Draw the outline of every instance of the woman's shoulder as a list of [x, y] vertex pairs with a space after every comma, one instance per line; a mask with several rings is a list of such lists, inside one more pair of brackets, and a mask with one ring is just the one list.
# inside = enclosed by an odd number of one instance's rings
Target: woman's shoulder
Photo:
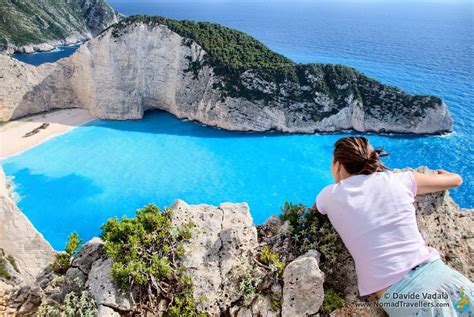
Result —
[[320, 191], [319, 195], [322, 195], [331, 194], [335, 189], [338, 185], [338, 183], [333, 183], [328, 185], [327, 185]]
[[394, 171], [390, 170], [375, 173], [381, 176], [383, 180], [376, 181], [369, 186], [374, 187], [378, 187], [382, 190], [389, 188], [392, 190], [399, 189], [403, 189], [404, 192], [408, 192], [411, 196], [415, 196], [417, 189], [416, 180], [414, 174], [412, 170], [398, 170]]
[[318, 194], [316, 198], [316, 206], [319, 212], [323, 214], [327, 214], [326, 207], [329, 203], [327, 201], [330, 195], [333, 191], [333, 189], [336, 184], [330, 184], [326, 186], [318, 193]]

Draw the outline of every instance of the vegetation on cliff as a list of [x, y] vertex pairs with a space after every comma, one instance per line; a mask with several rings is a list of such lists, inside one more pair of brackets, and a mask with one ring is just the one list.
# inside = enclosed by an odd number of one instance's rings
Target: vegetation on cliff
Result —
[[[52, 280], [45, 288], [41, 290], [39, 298], [40, 302], [38, 309], [37, 315], [41, 317], [60, 316], [73, 316], [90, 317], [97, 316], [97, 305], [95, 300], [91, 297], [84, 284], [79, 278], [73, 278], [62, 275], [56, 275]], [[54, 300], [49, 299], [53, 293], [54, 295]]]
[[172, 221], [172, 212], [166, 208], [162, 211], [154, 205], [149, 205], [138, 211], [136, 217], [132, 218], [123, 217], [121, 221], [116, 217], [111, 219], [103, 226], [102, 238], [105, 242], [104, 247], [105, 252], [114, 260], [112, 271], [113, 278], [119, 287], [123, 289], [132, 290], [136, 300], [140, 305], [141, 313], [160, 311], [160, 305], [162, 300], [166, 301], [167, 313], [171, 316], [206, 316], [197, 312], [195, 301], [192, 295], [193, 287], [192, 278], [185, 273], [185, 269], [180, 262], [185, 253], [184, 241], [191, 239], [194, 224], [190, 222], [182, 226], [173, 226]]
[[288, 76], [294, 75], [293, 62], [289, 59], [280, 54], [273, 52], [263, 44], [250, 36], [240, 31], [223, 26], [218, 24], [206, 22], [197, 22], [185, 20], [174, 20], [159, 16], [142, 16], [138, 15], [125, 18], [118, 23], [112, 26], [114, 36], [119, 36], [123, 28], [133, 23], [139, 22], [150, 25], [165, 25], [173, 31], [177, 33], [186, 39], [192, 40], [199, 44], [209, 54], [207, 62], [211, 64], [216, 72], [226, 75], [236, 74], [239, 75], [247, 69], [272, 69]]
[[76, 232], [74, 232], [69, 235], [64, 252], [57, 253], [53, 262], [50, 267], [57, 273], [60, 274], [65, 274], [69, 268], [73, 257], [82, 243], [82, 241]]
[[2, 248], [1, 250], [0, 248], [0, 280], [8, 281], [12, 279], [13, 277], [11, 273], [15, 274], [20, 272], [18, 268], [15, 260], [13, 256], [11, 255], [7, 255]]
[[340, 243], [340, 237], [334, 229], [326, 215], [323, 215], [316, 210], [305, 206], [301, 204], [293, 204], [286, 201], [282, 209], [282, 219], [289, 222], [290, 226], [290, 232], [292, 236], [292, 246], [297, 254], [303, 254], [310, 250], [318, 250], [321, 254], [321, 269], [326, 272], [331, 270], [335, 263], [338, 253], [338, 246]]
[[105, 0], [97, 0], [99, 1], [87, 0], [72, 1], [64, 0], [47, 1], [37, 0], [0, 0], [0, 45], [5, 45], [10, 44], [18, 46], [41, 43], [52, 40], [62, 40], [75, 33], [86, 34], [90, 32], [93, 36], [115, 21], [116, 17], [116, 12], [109, 6]]
[[323, 304], [320, 309], [321, 313], [329, 313], [345, 304], [341, 294], [343, 291], [339, 282], [339, 278], [333, 275], [337, 273], [334, 269], [338, 267], [338, 259], [345, 247], [340, 237], [334, 229], [327, 216], [323, 215], [313, 208], [309, 208], [301, 204], [294, 204], [286, 201], [282, 209], [281, 219], [288, 222], [290, 226], [290, 237], [286, 242], [286, 253], [293, 253], [295, 257], [301, 255], [311, 250], [317, 250], [321, 256], [319, 264], [321, 270], [326, 274], [326, 278]]

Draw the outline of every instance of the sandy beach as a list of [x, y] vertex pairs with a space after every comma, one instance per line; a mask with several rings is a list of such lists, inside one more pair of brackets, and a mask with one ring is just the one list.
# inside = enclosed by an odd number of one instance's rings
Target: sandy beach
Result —
[[[72, 129], [95, 119], [91, 116], [87, 110], [81, 109], [64, 109], [26, 117], [16, 120], [11, 121], [0, 126], [0, 158], [2, 159], [20, 153], [37, 145], [45, 141], [50, 138], [66, 132]], [[28, 137], [24, 137], [26, 134], [43, 125], [45, 123], [49, 124], [47, 127]]]

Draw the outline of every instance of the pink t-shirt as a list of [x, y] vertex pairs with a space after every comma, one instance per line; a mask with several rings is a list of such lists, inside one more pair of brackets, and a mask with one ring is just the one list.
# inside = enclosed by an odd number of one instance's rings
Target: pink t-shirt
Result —
[[401, 280], [410, 269], [421, 263], [434, 261], [440, 257], [438, 251], [426, 245], [417, 227], [414, 203], [417, 188], [414, 174], [409, 171], [397, 173], [387, 171], [374, 173], [370, 175], [355, 175], [345, 179], [338, 183], [327, 186], [318, 194], [316, 201], [318, 210], [323, 214], [327, 214], [332, 224], [341, 237], [346, 247], [354, 258], [360, 295], [364, 296], [385, 288]]

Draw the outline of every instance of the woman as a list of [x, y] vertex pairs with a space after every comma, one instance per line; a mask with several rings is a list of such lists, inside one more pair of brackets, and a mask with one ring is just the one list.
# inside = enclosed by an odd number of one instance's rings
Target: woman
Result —
[[[331, 170], [335, 183], [324, 188], [317, 197], [316, 206], [319, 212], [327, 215], [355, 261], [359, 292], [361, 296], [373, 294], [378, 298], [378, 303], [391, 316], [455, 316], [459, 314], [463, 316], [472, 316], [473, 308], [472, 298], [474, 290], [473, 283], [461, 274], [443, 263], [437, 250], [426, 245], [417, 227], [414, 203], [415, 196], [449, 189], [462, 185], [462, 180], [459, 175], [439, 169], [436, 174], [425, 174], [409, 171], [394, 173], [381, 163], [380, 157], [388, 154], [379, 149], [374, 150], [365, 137], [346, 137], [336, 141], [331, 166]], [[425, 299], [423, 304], [419, 302], [424, 297], [439, 291], [438, 299]], [[424, 307], [441, 305], [450, 307]]]

